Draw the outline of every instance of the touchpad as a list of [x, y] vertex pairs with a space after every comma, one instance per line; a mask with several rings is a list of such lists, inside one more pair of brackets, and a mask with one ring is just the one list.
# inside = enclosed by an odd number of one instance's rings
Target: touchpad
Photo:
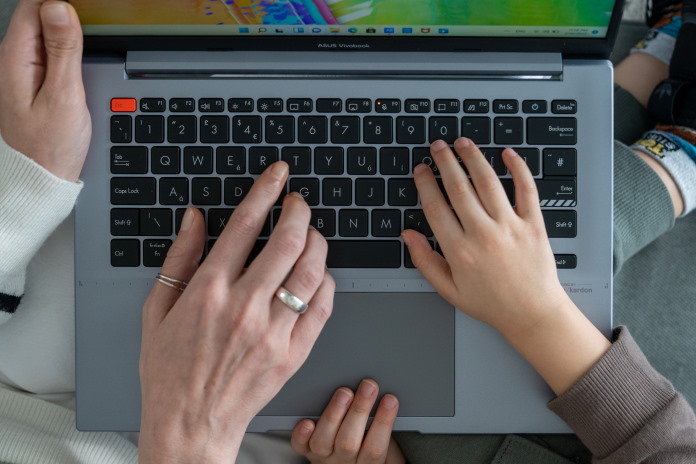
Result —
[[397, 396], [400, 402], [399, 416], [454, 416], [454, 383], [455, 309], [436, 293], [392, 293], [378, 294], [336, 293], [333, 313], [305, 364], [268, 406], [259, 415], [288, 416], [319, 416], [335, 390], [342, 385], [354, 390], [362, 378], [372, 378], [380, 384], [380, 395], [391, 393]]

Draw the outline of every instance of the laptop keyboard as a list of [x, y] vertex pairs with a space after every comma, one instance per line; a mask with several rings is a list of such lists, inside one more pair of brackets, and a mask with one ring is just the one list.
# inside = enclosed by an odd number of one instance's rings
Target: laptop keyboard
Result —
[[[234, 210], [248, 193], [256, 177], [273, 162], [284, 159], [291, 168], [285, 192], [299, 191], [312, 209], [312, 224], [329, 242], [328, 268], [414, 268], [407, 251], [398, 236], [406, 228], [420, 230], [437, 247], [421, 208], [412, 175], [414, 165], [427, 163], [438, 177], [439, 173], [430, 156], [428, 144], [440, 138], [452, 144], [459, 135], [468, 137], [478, 144], [505, 187], [510, 201], [514, 204], [514, 187], [501, 157], [504, 147], [514, 147], [525, 160], [537, 181], [547, 232], [551, 238], [574, 238], [577, 233], [577, 151], [577, 102], [572, 100], [403, 99], [221, 98], [141, 98], [124, 98], [111, 100], [110, 140], [111, 264], [115, 267], [161, 267], [188, 205], [199, 207], [206, 218], [209, 251]], [[280, 215], [280, 197], [267, 220], [250, 260], [262, 249]], [[576, 268], [577, 258], [573, 255], [556, 255], [558, 268]]]

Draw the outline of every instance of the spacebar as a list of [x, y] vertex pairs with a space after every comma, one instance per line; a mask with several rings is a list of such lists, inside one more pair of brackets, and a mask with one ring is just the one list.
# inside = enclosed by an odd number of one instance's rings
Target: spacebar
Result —
[[376, 241], [362, 240], [358, 241], [344, 240], [328, 240], [329, 249], [327, 259], [327, 266], [330, 268], [397, 268], [401, 267], [401, 242], [397, 241]]

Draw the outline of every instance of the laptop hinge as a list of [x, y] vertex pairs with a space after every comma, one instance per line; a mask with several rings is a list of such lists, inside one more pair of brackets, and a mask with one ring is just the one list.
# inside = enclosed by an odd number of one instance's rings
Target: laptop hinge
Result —
[[561, 80], [563, 65], [561, 53], [416, 52], [252, 52], [240, 51], [204, 52], [165, 52], [131, 51], [126, 56], [126, 72], [129, 78], [202, 78], [206, 77], [223, 78], [334, 78], [445, 79], [467, 79], [494, 78], [508, 80]]

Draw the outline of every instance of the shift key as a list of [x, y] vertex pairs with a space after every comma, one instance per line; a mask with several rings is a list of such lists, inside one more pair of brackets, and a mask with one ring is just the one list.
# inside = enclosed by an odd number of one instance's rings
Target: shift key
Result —
[[577, 142], [577, 118], [527, 118], [527, 142], [531, 145], [575, 145]]
[[156, 200], [156, 179], [144, 177], [142, 178], [117, 177], [111, 179], [111, 203], [114, 205], [154, 205]]

